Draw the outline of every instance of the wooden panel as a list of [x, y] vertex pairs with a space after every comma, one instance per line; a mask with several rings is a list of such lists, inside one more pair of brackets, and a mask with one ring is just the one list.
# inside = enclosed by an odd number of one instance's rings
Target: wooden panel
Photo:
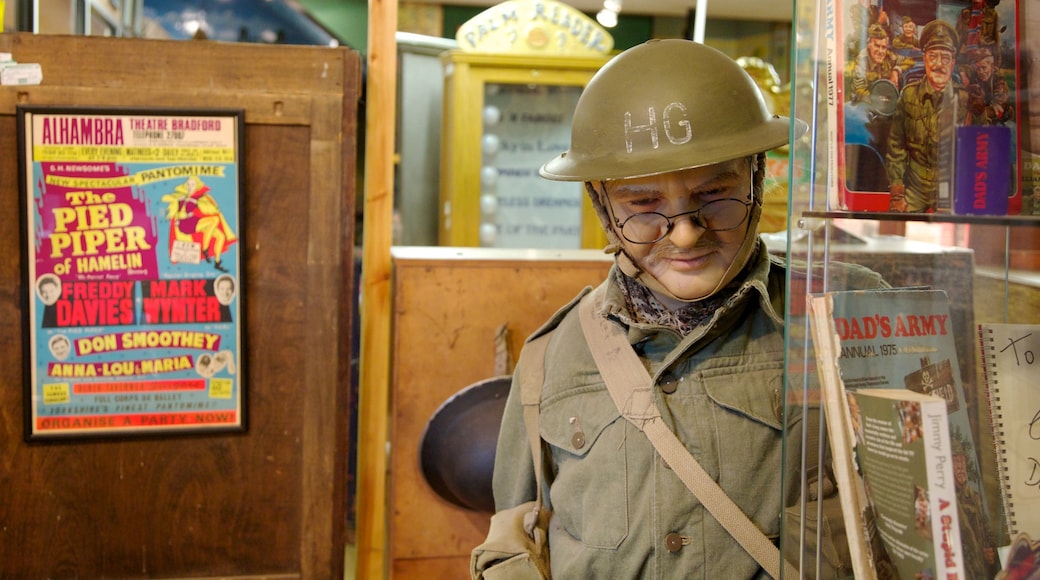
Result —
[[360, 327], [361, 351], [359, 372], [357, 518], [358, 525], [356, 574], [358, 578], [379, 580], [387, 577], [387, 457], [386, 448], [390, 390], [389, 381], [391, 269], [390, 251], [394, 208], [394, 194], [397, 60], [395, 36], [398, 2], [389, 0], [369, 0], [369, 35], [366, 83], [364, 186], [363, 273], [362, 279], [363, 313]]
[[[598, 251], [576, 252], [586, 259], [496, 259], [494, 250], [469, 254], [484, 257], [468, 259], [394, 258], [394, 315], [392, 365], [391, 467], [390, 472], [391, 556], [394, 578], [466, 577], [470, 550], [485, 537], [490, 515], [460, 508], [434, 494], [419, 470], [419, 446], [426, 423], [442, 403], [459, 390], [494, 375], [495, 354], [494, 337], [499, 325], [508, 324], [512, 357], [518, 356], [523, 340], [587, 285], [595, 285], [605, 278], [611, 261]], [[431, 575], [427, 566], [445, 570], [445, 574]], [[443, 251], [465, 255], [468, 251], [448, 248]]]
[[[315, 92], [341, 94], [357, 88], [357, 80], [344, 75], [343, 66], [346, 50], [307, 46], [243, 44], [208, 41], [183, 41], [85, 37], [81, 36], [47, 36], [42, 38], [27, 34], [0, 34], [0, 50], [12, 53], [16, 61], [41, 63], [45, 87], [83, 87], [120, 90], [129, 95], [136, 90], [162, 87], [189, 100], [184, 106], [200, 105], [211, 92], [238, 91], [244, 94], [294, 95]], [[107, 103], [118, 107], [121, 101]]]
[[[37, 87], [18, 87], [0, 92], [0, 110], [12, 115], [17, 104], [31, 103], [42, 105], [94, 102], [105, 103], [117, 103], [125, 107], [184, 107], [183, 95], [177, 92], [171, 92], [168, 87], [144, 88], [127, 93], [126, 89], [90, 87], [60, 87], [41, 86]], [[234, 91], [218, 91], [214, 90], [205, 95], [206, 106], [213, 108], [240, 108], [246, 111], [246, 123], [264, 124], [309, 125], [313, 114], [311, 107], [313, 99], [311, 95], [244, 94]]]
[[[974, 279], [975, 289], [973, 297], [975, 320], [979, 322], [1004, 322], [1008, 317], [1008, 305], [1015, 305], [1008, 322], [1026, 322], [1031, 323], [1040, 321], [1040, 289], [1035, 285], [1015, 281], [1013, 276], [1009, 284], [1000, 277], [975, 275]], [[1003, 275], [1003, 268], [998, 271]], [[997, 267], [990, 270], [996, 272]], [[1005, 303], [1005, 292], [1007, 296]]]
[[[144, 578], [207, 577], [342, 578], [346, 528], [346, 475], [353, 247], [356, 102], [360, 80], [358, 55], [342, 49], [23, 35], [1, 35], [0, 50], [13, 52], [20, 61], [44, 63], [45, 87], [0, 87], [0, 152], [0, 320], [0, 486], [6, 499], [0, 503], [0, 578]], [[218, 94], [240, 96], [233, 106], [246, 107], [242, 257], [247, 296], [245, 316], [249, 431], [239, 434], [25, 444], [22, 439], [22, 342], [17, 167], [13, 102], [62, 103], [56, 96], [76, 95], [75, 105], [116, 106], [145, 103], [140, 94], [158, 94], [159, 86], [169, 95], [148, 105], [205, 108], [233, 103], [208, 97], [206, 86]], [[279, 109], [274, 103], [290, 103], [294, 122], [267, 122]]]
[[468, 577], [469, 557], [468, 552], [465, 557], [409, 559], [395, 559], [391, 573], [393, 578], [440, 579], [463, 579]]

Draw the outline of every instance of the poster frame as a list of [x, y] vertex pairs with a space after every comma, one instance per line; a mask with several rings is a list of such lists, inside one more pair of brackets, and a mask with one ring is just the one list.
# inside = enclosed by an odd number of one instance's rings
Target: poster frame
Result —
[[[96, 439], [246, 432], [248, 428], [247, 350], [244, 183], [244, 109], [224, 108], [108, 107], [61, 105], [17, 105], [16, 110], [18, 161], [22, 317], [24, 438], [27, 442], [76, 439]], [[53, 348], [41, 349], [46, 306], [36, 284], [49, 275], [73, 287], [56, 299], [70, 302], [77, 287], [87, 288], [81, 296], [119, 287], [132, 289], [130, 315], [125, 302], [97, 301], [97, 309], [64, 305], [66, 310], [89, 313], [66, 317], [82, 323], [68, 329], [79, 336], [67, 340], [73, 358], [81, 354], [79, 340], [123, 339], [129, 334], [147, 337], [162, 346], [119, 346], [142, 354], [137, 360], [82, 361], [55, 383], [43, 384], [41, 356], [56, 357]], [[46, 116], [82, 118], [113, 125], [135, 119], [154, 120], [163, 129], [129, 135], [136, 148], [117, 146], [123, 143], [95, 143], [88, 137], [55, 144], [52, 151], [79, 152], [37, 163], [33, 118]], [[144, 268], [124, 251], [126, 272], [115, 272], [117, 250], [100, 258], [110, 258], [103, 273], [73, 274], [65, 261], [64, 276], [38, 267], [44, 243], [51, 251], [59, 219], [65, 224], [67, 248], [79, 248], [89, 255], [88, 232], [129, 218], [135, 220], [112, 240], [97, 243], [116, 248], [143, 249]], [[64, 198], [70, 206], [85, 204], [81, 214], [73, 208], [49, 206], [42, 199], [48, 178], [42, 164], [60, 165], [109, 166], [116, 176], [104, 179], [123, 195], [105, 191], [82, 202], [66, 188]], [[200, 205], [216, 213], [220, 235], [204, 236], [196, 229], [196, 242], [182, 242], [182, 225], [200, 214]], [[152, 294], [159, 288], [193, 288], [192, 294], [181, 293], [181, 306], [171, 297], [168, 309], [156, 307], [145, 313], [145, 285]], [[69, 407], [94, 411], [49, 417], [40, 413], [47, 398], [63, 391]], [[176, 131], [178, 127], [222, 126], [211, 139], [176, 147], [176, 140], [202, 131]], [[217, 298], [217, 280], [231, 277], [231, 298]], [[94, 325], [114, 310], [134, 321]], [[194, 169], [210, 170], [221, 187], [213, 190]], [[179, 308], [193, 321], [160, 320]], [[194, 243], [198, 258], [185, 261], [183, 251]], [[172, 190], [160, 198], [143, 183]], [[94, 402], [71, 405], [74, 396], [93, 397]], [[161, 256], [162, 230], [166, 230], [167, 256]], [[109, 368], [118, 366], [132, 373], [109, 375]], [[91, 204], [105, 206], [94, 215], [87, 209]], [[45, 209], [58, 210], [49, 220], [43, 219]], [[173, 346], [162, 336], [181, 336]], [[132, 151], [151, 150], [136, 160]], [[201, 343], [203, 353], [186, 354]], [[156, 146], [142, 150], [137, 134], [143, 142]], [[75, 393], [82, 385], [92, 385], [87, 392]], [[143, 228], [136, 214], [143, 206]], [[179, 406], [179, 412], [155, 412]], [[146, 354], [168, 356], [146, 360]], [[80, 242], [68, 241], [80, 232]], [[61, 393], [51, 402], [61, 405]], [[108, 387], [108, 396], [95, 394]], [[113, 351], [112, 356], [135, 356]], [[82, 176], [69, 182], [88, 182]], [[212, 346], [231, 346], [217, 352]]]

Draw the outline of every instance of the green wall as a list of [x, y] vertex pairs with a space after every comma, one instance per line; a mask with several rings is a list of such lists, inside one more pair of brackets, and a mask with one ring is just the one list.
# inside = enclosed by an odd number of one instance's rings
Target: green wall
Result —
[[[788, 76], [790, 41], [790, 23], [709, 19], [706, 24], [706, 42], [735, 58], [741, 56], [759, 56], [773, 63], [785, 82]], [[350, 46], [363, 53], [368, 50], [368, 0], [299, 0], [311, 15]], [[616, 51], [624, 50], [652, 38], [677, 38], [686, 35], [687, 19], [680, 17], [657, 17], [628, 14], [620, 14], [618, 26], [610, 30]], [[444, 4], [442, 37], [454, 38], [457, 28], [484, 10], [480, 7], [450, 5]]]
[[[313, 17], [352, 47], [362, 52], [367, 51], [368, 35], [367, 27], [368, 13], [367, 0], [301, 0], [300, 2]], [[664, 30], [683, 30], [685, 26], [684, 18], [658, 18], [640, 15], [626, 15], [622, 12], [618, 26], [610, 30], [616, 50], [622, 50], [639, 44], [653, 37], [655, 25]], [[458, 27], [486, 9], [480, 7], [449, 5], [443, 5], [443, 38], [453, 38]], [[662, 20], [668, 21], [662, 26]]]
[[367, 0], [300, 0], [300, 4], [317, 20], [334, 34], [351, 47], [363, 53], [367, 52], [368, 34], [368, 5]]

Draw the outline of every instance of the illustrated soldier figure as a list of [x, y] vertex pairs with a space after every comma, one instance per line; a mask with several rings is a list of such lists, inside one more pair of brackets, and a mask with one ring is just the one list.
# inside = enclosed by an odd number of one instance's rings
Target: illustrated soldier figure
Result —
[[960, 40], [959, 53], [966, 53], [976, 48], [982, 47], [989, 49], [993, 54], [998, 68], [1001, 60], [1000, 47], [1000, 31], [999, 16], [995, 8], [1001, 0], [972, 0], [972, 6], [962, 9], [958, 18], [956, 31]]
[[881, 24], [873, 24], [869, 26], [867, 47], [861, 51], [856, 60], [851, 73], [850, 101], [858, 102], [868, 98], [870, 94], [870, 88], [877, 80], [886, 80], [892, 82], [898, 90], [900, 78], [904, 68], [908, 68], [913, 59], [900, 59], [889, 47], [889, 34]]
[[858, 55], [869, 33], [869, 27], [874, 24], [880, 24], [887, 35], [889, 21], [888, 14], [877, 4], [877, 0], [860, 0], [849, 7], [849, 18], [851, 25], [850, 32], [846, 38], [847, 60], [853, 60]]
[[939, 206], [941, 189], [945, 197], [950, 195], [949, 175], [951, 170], [955, 126], [967, 124], [967, 92], [954, 86], [952, 80], [958, 43], [957, 33], [949, 23], [937, 19], [928, 23], [922, 31], [920, 40], [924, 56], [925, 74], [922, 79], [909, 83], [901, 92], [893, 118], [886, 157], [886, 166], [890, 183], [890, 212], [935, 212]]
[[895, 49], [915, 49], [919, 48], [919, 40], [917, 36], [917, 27], [911, 16], [903, 16], [901, 19], [901, 28], [902, 34], [894, 38], [892, 44]]
[[963, 441], [963, 437], [958, 430], [951, 433], [952, 464], [965, 563], [966, 576], [970, 578], [992, 578], [997, 573], [994, 542], [989, 531], [990, 526], [983, 511], [981, 494], [969, 483], [969, 470], [977, 470], [970, 444]]
[[1014, 108], [1010, 102], [1010, 89], [1004, 77], [997, 67], [995, 57], [990, 49], [980, 47], [972, 51], [969, 56], [971, 65], [966, 72], [969, 93], [971, 94], [971, 113], [975, 123], [991, 125], [1008, 123], [1014, 119]]

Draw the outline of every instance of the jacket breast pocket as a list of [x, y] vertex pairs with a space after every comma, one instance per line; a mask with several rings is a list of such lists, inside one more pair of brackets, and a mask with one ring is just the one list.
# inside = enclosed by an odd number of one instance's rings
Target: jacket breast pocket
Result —
[[750, 364], [740, 368], [724, 368], [701, 371], [699, 375], [707, 395], [712, 402], [712, 414], [715, 424], [715, 435], [719, 465], [719, 484], [738, 505], [770, 534], [779, 533], [778, 518], [783, 503], [780, 486], [782, 479], [783, 428], [781, 414], [782, 362]]
[[550, 499], [555, 519], [569, 534], [589, 548], [616, 549], [627, 536], [629, 525], [627, 440], [628, 422], [619, 414], [606, 390], [602, 386], [581, 389], [544, 401], [541, 410], [541, 430], [543, 439], [550, 444], [556, 471], [550, 488]]

